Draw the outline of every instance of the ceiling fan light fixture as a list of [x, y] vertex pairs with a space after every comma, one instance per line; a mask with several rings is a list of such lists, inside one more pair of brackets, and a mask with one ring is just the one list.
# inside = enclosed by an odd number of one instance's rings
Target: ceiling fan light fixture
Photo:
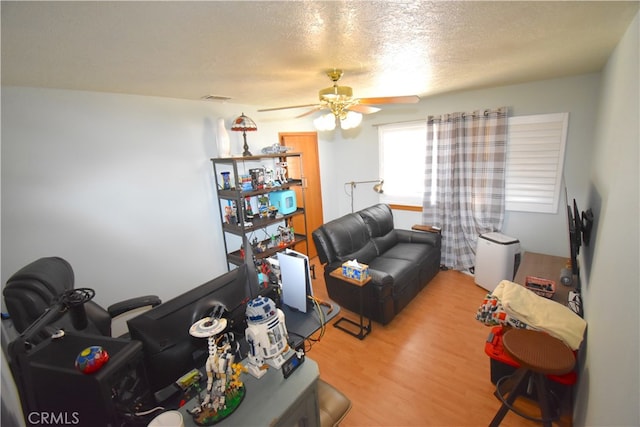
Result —
[[319, 97], [320, 101], [326, 101], [331, 102], [349, 100], [353, 97], [353, 91], [351, 87], [334, 85], [334, 86], [323, 89], [319, 91]]
[[341, 128], [347, 130], [345, 129], [350, 129], [358, 127], [362, 121], [362, 114], [352, 111], [348, 111], [345, 117], [340, 120]]
[[314, 125], [318, 131], [327, 131], [334, 130], [336, 126], [336, 116], [332, 113], [328, 113], [318, 117], [318, 118], [314, 119]]

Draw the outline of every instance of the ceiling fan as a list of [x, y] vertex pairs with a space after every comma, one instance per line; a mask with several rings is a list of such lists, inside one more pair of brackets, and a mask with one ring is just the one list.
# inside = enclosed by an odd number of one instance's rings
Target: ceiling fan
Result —
[[341, 86], [337, 83], [343, 75], [343, 70], [339, 69], [328, 70], [327, 75], [333, 82], [333, 86], [319, 90], [319, 97], [320, 103], [263, 109], [257, 111], [262, 112], [309, 107], [314, 107], [295, 118], [307, 116], [321, 110], [330, 110], [330, 113], [317, 118], [314, 123], [319, 130], [333, 130], [338, 121], [342, 129], [357, 127], [362, 119], [362, 114], [371, 114], [381, 110], [373, 105], [409, 103], [417, 103], [420, 99], [417, 95], [363, 98], [354, 98], [352, 88], [348, 86]]

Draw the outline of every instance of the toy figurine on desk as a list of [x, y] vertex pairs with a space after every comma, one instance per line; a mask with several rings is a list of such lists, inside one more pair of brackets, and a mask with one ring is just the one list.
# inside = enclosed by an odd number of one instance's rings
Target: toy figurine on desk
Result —
[[254, 377], [261, 378], [267, 371], [269, 365], [279, 370], [286, 361], [285, 354], [289, 352], [288, 335], [286, 328], [284, 314], [275, 304], [272, 300], [266, 297], [257, 297], [247, 303], [246, 316], [248, 326], [244, 334], [249, 345], [248, 359], [249, 363], [248, 370]]
[[197, 338], [208, 338], [208, 344], [209, 356], [206, 362], [207, 382], [206, 396], [191, 413], [196, 424], [205, 426], [212, 425], [231, 415], [240, 404], [245, 396], [244, 384], [239, 379], [241, 372], [247, 370], [240, 364], [234, 362], [236, 352], [239, 346], [231, 332], [220, 335], [227, 327], [227, 319], [221, 317], [226, 308], [220, 304], [213, 308], [211, 317], [205, 317], [191, 326], [189, 334]]

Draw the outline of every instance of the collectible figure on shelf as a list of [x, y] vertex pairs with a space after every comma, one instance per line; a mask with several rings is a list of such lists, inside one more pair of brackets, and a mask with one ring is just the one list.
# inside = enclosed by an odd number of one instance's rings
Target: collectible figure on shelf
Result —
[[295, 237], [293, 227], [288, 227], [280, 226], [278, 227], [279, 237], [279, 247], [283, 247], [290, 243], [294, 241]]
[[251, 203], [251, 198], [249, 197], [245, 197], [245, 220], [248, 221], [252, 221], [254, 217], [254, 215]]
[[269, 188], [273, 187], [274, 183], [274, 173], [273, 169], [265, 168], [264, 181], [264, 183], [265, 187]]
[[247, 325], [245, 336], [249, 346], [248, 359], [249, 363], [248, 370], [254, 377], [261, 378], [267, 371], [269, 365], [277, 369], [281, 368], [286, 360], [285, 354], [289, 352], [288, 335], [286, 328], [284, 314], [271, 299], [262, 296], [249, 301], [246, 311]]
[[238, 223], [237, 218], [237, 214], [235, 206], [235, 202], [231, 202], [226, 206], [224, 207], [225, 217], [225, 222], [229, 224], [235, 225]]
[[199, 405], [190, 412], [196, 424], [206, 426], [212, 425], [227, 417], [237, 409], [244, 398], [245, 394], [244, 384], [239, 380], [240, 373], [247, 370], [239, 363], [234, 363], [235, 355], [240, 345], [235, 341], [233, 333], [221, 333], [227, 328], [227, 319], [221, 317], [225, 310], [224, 305], [218, 305], [213, 308], [211, 317], [206, 317], [193, 324], [188, 332], [195, 338], [207, 338], [209, 354], [205, 365], [207, 376], [207, 385], [205, 398], [201, 401], [199, 396]]
[[257, 197], [258, 199], [258, 208], [259, 216], [262, 218], [266, 218], [268, 215], [269, 202], [269, 198], [268, 195], [261, 195]]
[[223, 183], [223, 189], [225, 190], [229, 190], [231, 189], [230, 176], [230, 172], [222, 172], [221, 175], [222, 175]]
[[288, 182], [287, 173], [287, 162], [278, 162], [276, 165], [276, 176], [275, 180], [280, 184], [284, 184]]
[[287, 151], [293, 149], [290, 147], [281, 145], [276, 143], [270, 146], [264, 147], [262, 148], [261, 152], [265, 154], [273, 154], [284, 153]]

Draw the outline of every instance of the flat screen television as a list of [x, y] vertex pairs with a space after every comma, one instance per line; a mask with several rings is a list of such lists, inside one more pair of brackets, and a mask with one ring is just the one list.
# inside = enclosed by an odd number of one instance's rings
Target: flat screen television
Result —
[[581, 245], [582, 235], [582, 224], [579, 211], [575, 199], [573, 199], [573, 206], [567, 204], [567, 213], [570, 249], [572, 273], [575, 275], [579, 275], [579, 267], [577, 259]]
[[142, 342], [145, 366], [151, 391], [154, 393], [170, 385], [190, 370], [204, 366], [208, 353], [206, 339], [192, 337], [189, 333], [189, 329], [193, 323], [209, 315], [215, 303], [222, 303], [227, 309], [225, 316], [229, 322], [228, 330], [243, 336], [246, 326], [245, 314], [246, 304], [249, 298], [247, 264], [242, 265], [222, 275], [137, 316], [127, 321], [131, 338]]

